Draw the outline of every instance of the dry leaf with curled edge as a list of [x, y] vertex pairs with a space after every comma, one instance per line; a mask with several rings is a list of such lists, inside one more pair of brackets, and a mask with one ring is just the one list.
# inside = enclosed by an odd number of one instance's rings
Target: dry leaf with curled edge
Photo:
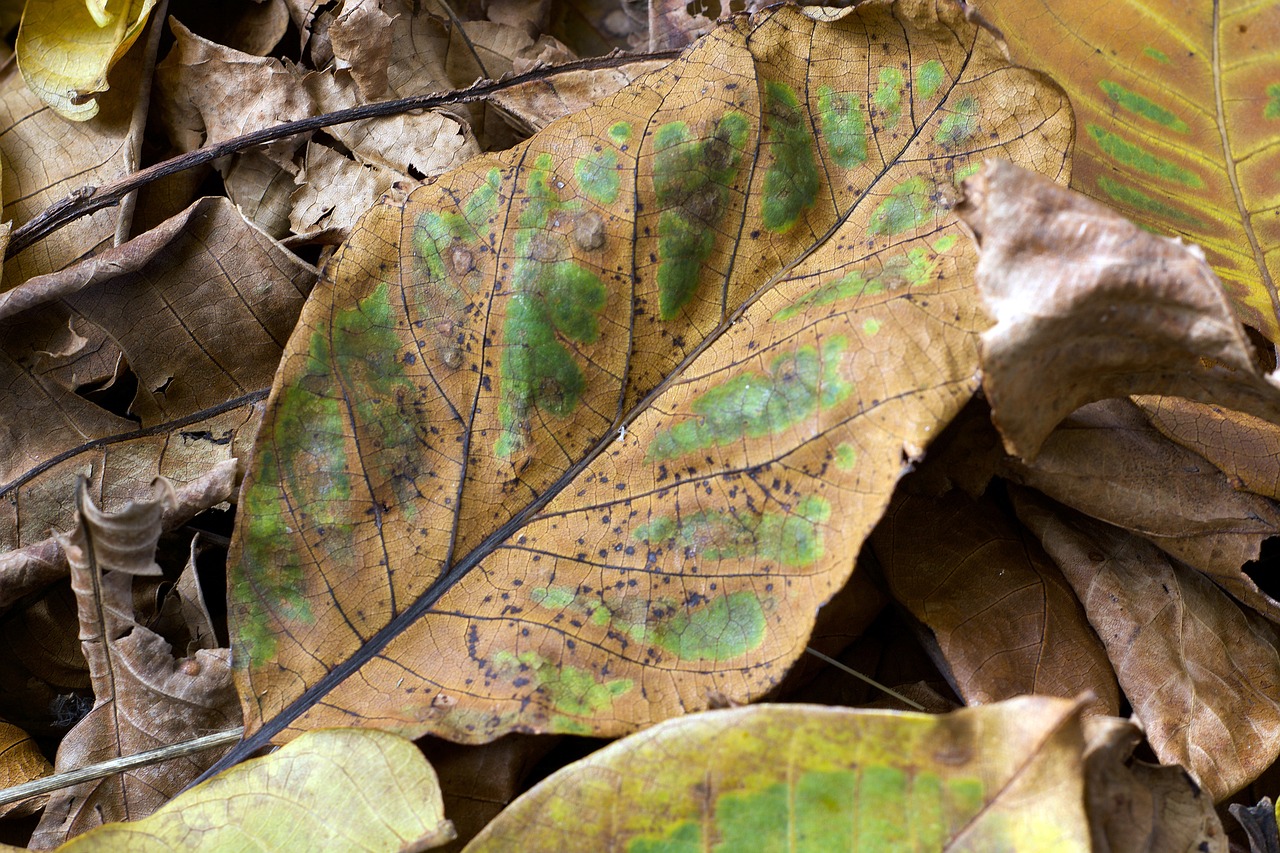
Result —
[[1096, 697], [1084, 707], [1087, 714], [1119, 714], [1119, 689], [1103, 648], [1067, 582], [1038, 545], [990, 500], [973, 500], [957, 490], [938, 498], [898, 494], [870, 539], [891, 594], [933, 633], [939, 655], [955, 689], [968, 705], [986, 704], [1026, 693], [1072, 698], [1088, 691]]
[[156, 0], [121, 0], [109, 12], [105, 0], [41, 0], [27, 3], [17, 37], [15, 50], [19, 68], [28, 87], [45, 103], [67, 119], [86, 121], [95, 117], [99, 109], [96, 96], [108, 90], [107, 73], [124, 56], [143, 30]]
[[[173, 488], [161, 479], [149, 499], [131, 503], [118, 513], [104, 514], [89, 499], [83, 483], [76, 494], [80, 524], [62, 543], [71, 564], [71, 579], [79, 607], [81, 644], [90, 669], [95, 698], [94, 708], [65, 737], [59, 747], [55, 770], [60, 772], [234, 728], [240, 723], [228, 649], [199, 650], [189, 657], [175, 658], [166, 640], [135, 621], [132, 589], [135, 577], [160, 575], [161, 570], [154, 560], [164, 505]], [[31, 841], [34, 847], [50, 847], [102, 823], [143, 818], [180, 791], [217, 757], [206, 751], [62, 789], [53, 794]]]
[[[48, 776], [53, 772], [53, 767], [41, 752], [34, 740], [26, 732], [6, 721], [0, 719], [0, 788], [7, 788]], [[0, 819], [27, 816], [44, 807], [48, 800], [48, 795], [41, 795], [24, 800], [0, 806]]]
[[1039, 538], [1072, 585], [1105, 647], [1123, 691], [1161, 764], [1182, 764], [1216, 802], [1251, 782], [1280, 756], [1280, 640], [1273, 625], [1238, 604], [1205, 576], [1171, 558], [1141, 537], [1054, 505], [1029, 490], [1018, 490], [1013, 497], [1019, 517]]
[[978, 285], [986, 308], [997, 324], [982, 336], [983, 385], [1009, 453], [1032, 460], [1053, 428], [1067, 415], [1087, 402], [1136, 394], [1164, 394], [1214, 403], [1280, 424], [1280, 387], [1255, 366], [1252, 349], [1224, 290], [1196, 248], [1146, 232], [1105, 206], [1005, 161], [992, 160], [965, 187], [966, 199], [956, 211], [973, 231], [979, 244]]
[[984, 326], [970, 279], [974, 256], [948, 209], [957, 179], [995, 151], [1066, 179], [1067, 104], [1044, 78], [1007, 65], [993, 34], [967, 20], [957, 3], [869, 2], [820, 22], [792, 6], [730, 19], [672, 64], [511, 150], [482, 158], [366, 215], [309, 301], [283, 361], [247, 477], [230, 562], [230, 617], [249, 729], [265, 740], [302, 712], [294, 730], [349, 722], [476, 743], [513, 730], [617, 735], [714, 702], [746, 702], [771, 690], [803, 650], [818, 607], [847, 582], [858, 547], [882, 513], [899, 476], [976, 388], [975, 336]]
[[1139, 535], [1181, 561], [1211, 576], [1235, 597], [1275, 621], [1280, 621], [1280, 605], [1242, 571], [1243, 564], [1259, 558], [1262, 542], [1280, 533], [1280, 511], [1266, 498], [1237, 490], [1226, 474], [1195, 453], [1165, 438], [1147, 421], [1140, 409], [1128, 400], [1108, 400], [1084, 406], [1053, 430], [1033, 464], [1007, 460], [1003, 473], [1012, 480], [1034, 488], [1065, 505]]

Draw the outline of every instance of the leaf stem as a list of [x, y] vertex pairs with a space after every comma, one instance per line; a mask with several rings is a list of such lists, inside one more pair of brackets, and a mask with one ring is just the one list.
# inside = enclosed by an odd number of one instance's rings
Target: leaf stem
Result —
[[843, 671], [860, 679], [896, 699], [921, 712], [927, 711], [924, 707], [900, 693], [876, 681], [833, 658], [807, 646], [805, 650], [809, 654]]

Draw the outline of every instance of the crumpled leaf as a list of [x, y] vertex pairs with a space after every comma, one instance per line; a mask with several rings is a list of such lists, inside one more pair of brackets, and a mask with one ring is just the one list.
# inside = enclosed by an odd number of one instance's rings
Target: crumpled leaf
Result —
[[1263, 540], [1280, 534], [1280, 512], [1268, 499], [1235, 489], [1228, 476], [1195, 453], [1165, 438], [1148, 423], [1141, 410], [1128, 400], [1107, 400], [1080, 408], [1051, 433], [1033, 464], [1006, 461], [1003, 473], [1012, 480], [1034, 488], [1065, 505], [1144, 537], [1167, 553], [1210, 576], [1243, 603], [1280, 622], [1280, 604], [1264, 592], [1240, 567], [1259, 557]]
[[1055, 425], [1085, 403], [1133, 394], [1164, 394], [1213, 403], [1280, 424], [1280, 392], [1275, 375], [1265, 376], [1255, 365], [1250, 344], [1220, 283], [1194, 247], [1150, 234], [1099, 203], [1009, 163], [993, 159], [965, 188], [967, 198], [957, 211], [975, 234], [981, 248], [977, 277], [985, 307], [997, 324], [982, 335], [983, 386], [1009, 452], [1031, 462]]
[[86, 121], [96, 116], [99, 108], [95, 96], [108, 90], [108, 71], [124, 56], [143, 30], [156, 0], [41, 0], [27, 3], [17, 37], [16, 54], [19, 68], [28, 87], [46, 104], [66, 119]]
[[479, 742], [512, 730], [618, 734], [716, 701], [747, 701], [768, 691], [803, 650], [817, 608], [847, 581], [855, 555], [903, 471], [975, 389], [974, 335], [984, 326], [969, 281], [974, 256], [947, 210], [956, 179], [995, 151], [1061, 175], [1069, 123], [1066, 104], [1044, 79], [1007, 66], [994, 39], [950, 3], [863, 4], [835, 22], [817, 23], [793, 7], [730, 20], [674, 64], [510, 151], [487, 157], [369, 213], [312, 296], [282, 364], [245, 487], [230, 562], [230, 611], [250, 732], [303, 695], [301, 729], [344, 721]]
[[185, 792], [143, 820], [102, 826], [59, 847], [59, 853], [129, 850], [133, 853], [243, 849], [269, 851], [352, 849], [418, 851], [439, 846], [454, 838], [453, 827], [445, 818], [435, 773], [413, 743], [385, 732], [333, 729], [311, 732], [272, 754], [247, 762]]
[[984, 0], [980, 10], [1007, 35], [1014, 61], [1046, 71], [1067, 90], [1076, 113], [1077, 127], [1072, 187], [1161, 232], [1179, 234], [1202, 247], [1216, 273], [1226, 285], [1239, 316], [1273, 341], [1280, 340], [1280, 250], [1280, 230], [1274, 225], [1277, 194], [1275, 147], [1280, 121], [1280, 5], [1274, 0], [1229, 5], [1207, 0], [1166, 5], [1140, 0], [1085, 0], [1071, 4], [1069, 13], [1053, 0]]
[[1088, 850], [1089, 832], [1085, 812], [1080, 707], [1069, 700], [1026, 697], [940, 716], [807, 705], [768, 705], [702, 713], [670, 720], [608, 746], [548, 777], [515, 802], [466, 847], [467, 852], [625, 849], [635, 851], [719, 849], [748, 850]]
[[1038, 544], [1013, 524], [991, 500], [975, 501], [956, 490], [938, 499], [899, 493], [870, 539], [891, 594], [932, 632], [942, 664], [958, 694], [970, 705], [986, 704], [1030, 693], [1071, 698], [1088, 691], [1096, 698], [1085, 705], [1086, 713], [1114, 715], [1119, 713], [1119, 690], [1102, 646], [1068, 584]]
[[[225, 199], [205, 199], [148, 233], [62, 272], [34, 279], [0, 297], [0, 410], [24, 413], [0, 426], [0, 548], [36, 546], [54, 530], [69, 530], [73, 524], [68, 498], [79, 475], [89, 475], [95, 498], [109, 511], [117, 508], [148, 480], [161, 474], [182, 485], [196, 481], [226, 459], [245, 458], [274, 369], [316, 271], [247, 223]], [[119, 382], [118, 402], [95, 402], [96, 391]]]
[[[6, 721], [0, 719], [0, 789], [12, 787], [50, 775], [54, 768], [44, 756], [35, 742], [26, 732]], [[44, 807], [49, 795], [41, 795], [12, 803], [0, 805], [0, 818], [11, 818], [29, 815]]]
[[1229, 847], [1227, 837], [1210, 796], [1199, 788], [1181, 767], [1153, 765], [1133, 757], [1132, 752], [1141, 740], [1141, 729], [1131, 721], [1097, 716], [1084, 719], [1084, 729], [1087, 743], [1085, 761], [1087, 808], [1090, 815], [1093, 853], [1128, 853], [1132, 851], [1195, 851], [1199, 853], [1227, 853]]
[[[94, 707], [60, 743], [54, 770], [60, 772], [234, 728], [240, 723], [228, 649], [199, 650], [192, 656], [175, 659], [166, 640], [135, 621], [132, 593], [134, 577], [162, 574], [154, 558], [169, 483], [159, 481], [150, 499], [131, 503], [118, 513], [106, 514], [93, 505], [83, 482], [76, 493], [80, 525], [61, 542], [71, 564], [71, 580], [79, 608], [81, 646], [89, 665], [95, 698]], [[55, 791], [31, 840], [34, 848], [50, 847], [102, 823], [143, 818], [179, 792], [216, 759], [217, 753], [202, 752]]]
[[1161, 763], [1183, 765], [1216, 802], [1254, 779], [1280, 755], [1280, 642], [1272, 624], [1237, 604], [1207, 577], [1172, 559], [1145, 540], [1110, 525], [1050, 505], [1032, 492], [1020, 490], [1014, 496], [1019, 517], [1037, 536], [1073, 586], [1107, 651], [1121, 686]]

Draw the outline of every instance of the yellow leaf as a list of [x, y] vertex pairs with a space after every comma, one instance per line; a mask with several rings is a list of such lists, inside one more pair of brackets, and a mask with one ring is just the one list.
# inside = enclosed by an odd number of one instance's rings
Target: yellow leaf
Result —
[[249, 761], [176, 797], [145, 820], [107, 824], [61, 845], [60, 851], [84, 853], [91, 851], [219, 851], [231, 849], [264, 851], [349, 849], [357, 845], [364, 850], [424, 850], [452, 840], [455, 830], [445, 817], [436, 773], [413, 743], [385, 732], [332, 729], [309, 733], [272, 755]]
[[84, 121], [97, 115], [98, 106], [94, 96], [108, 90], [107, 75], [109, 70], [128, 50], [143, 29], [155, 0], [122, 0], [119, 11], [112, 13], [107, 11], [108, 0], [68, 0], [29, 0], [19, 29], [16, 50], [19, 67], [29, 88], [61, 115], [71, 120]]

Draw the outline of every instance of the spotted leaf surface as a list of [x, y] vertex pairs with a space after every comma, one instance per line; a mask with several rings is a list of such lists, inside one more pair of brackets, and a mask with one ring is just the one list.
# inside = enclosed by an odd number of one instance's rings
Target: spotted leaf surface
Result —
[[1276, 2], [1221, 2], [1206, 0], [1172, 5], [1141, 0], [1091, 0], [1065, 8], [1045, 0], [991, 0], [982, 4], [982, 12], [1006, 33], [1014, 60], [1044, 70], [1067, 90], [1077, 117], [1076, 154], [1071, 187], [1113, 206], [1128, 217], [1163, 234], [1179, 234], [1202, 246], [1215, 271], [1230, 290], [1240, 319], [1264, 332], [1273, 341], [1280, 340], [1280, 215], [1280, 51], [1280, 5]]
[[[550, 776], [511, 805], [465, 848], [470, 853], [512, 850], [617, 850], [632, 853], [716, 850], [1082, 850], [1090, 847], [1083, 805], [1083, 742], [1079, 707], [1068, 700], [1026, 697], [940, 716], [805, 705], [768, 705], [700, 714], [673, 720], [622, 740]], [[1038, 807], [1027, 808], [1026, 796], [1033, 796]]]
[[513, 730], [620, 734], [725, 697], [746, 702], [771, 688], [803, 649], [817, 608], [847, 581], [859, 546], [883, 511], [897, 478], [975, 389], [976, 335], [986, 325], [972, 289], [973, 253], [950, 212], [958, 180], [995, 155], [1065, 180], [1071, 122], [1065, 98], [1039, 75], [1008, 66], [995, 39], [949, 3], [879, 3], [820, 22], [791, 7], [730, 19], [671, 65], [507, 152], [481, 158], [400, 200], [386, 200], [367, 214], [310, 298], [278, 373], [243, 494], [231, 561], [231, 622], [248, 725], [265, 739], [293, 719], [295, 729], [354, 723], [480, 742]]

